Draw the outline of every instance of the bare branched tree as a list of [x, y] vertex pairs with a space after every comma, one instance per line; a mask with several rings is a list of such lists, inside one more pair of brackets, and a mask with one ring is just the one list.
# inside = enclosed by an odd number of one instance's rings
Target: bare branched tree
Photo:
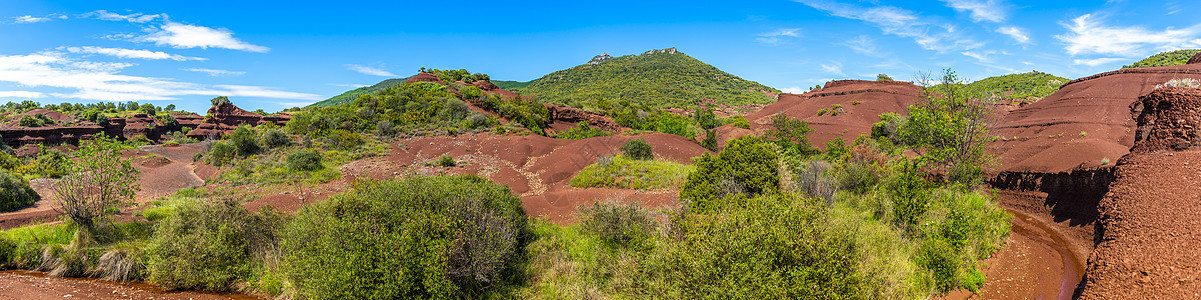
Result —
[[70, 175], [63, 177], [53, 187], [59, 207], [55, 210], [68, 216], [77, 224], [82, 226], [90, 232], [95, 232], [95, 224], [104, 217], [108, 208], [117, 208], [131, 203], [136, 192], [140, 189], [137, 183], [138, 170], [133, 167], [128, 159], [123, 158], [110, 139], [100, 136], [92, 141], [84, 142], [74, 154], [77, 159], [70, 168]]

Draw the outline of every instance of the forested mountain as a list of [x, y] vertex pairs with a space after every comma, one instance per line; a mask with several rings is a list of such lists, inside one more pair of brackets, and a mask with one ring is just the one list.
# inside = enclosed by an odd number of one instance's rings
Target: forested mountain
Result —
[[992, 94], [1004, 99], [1019, 99], [1031, 97], [1043, 98], [1057, 91], [1061, 85], [1069, 81], [1069, 79], [1049, 74], [1036, 71], [1025, 73], [989, 77], [966, 85], [970, 90], [986, 94]]
[[703, 99], [712, 99], [720, 103], [732, 105], [743, 105], [755, 103], [771, 103], [779, 91], [752, 81], [745, 80], [725, 72], [678, 51], [674, 48], [647, 51], [643, 54], [612, 57], [601, 55], [587, 63], [572, 68], [551, 73], [531, 82], [520, 94], [533, 96], [543, 102], [567, 105], [577, 102], [588, 102], [603, 98], [612, 101], [628, 101], [635, 104], [661, 108], [692, 108]]
[[1122, 69], [1146, 67], [1174, 66], [1179, 65], [1183, 65], [1193, 56], [1200, 52], [1201, 52], [1201, 49], [1187, 49], [1185, 50], [1180, 50], [1164, 52], [1153, 55], [1145, 59], [1138, 61], [1131, 65], [1125, 65]]
[[351, 102], [361, 95], [376, 92], [392, 86], [398, 86], [404, 84], [408, 77], [404, 78], [388, 79], [371, 86], [359, 88], [345, 92], [341, 94], [319, 102], [309, 105], [312, 106], [332, 106], [344, 103]]

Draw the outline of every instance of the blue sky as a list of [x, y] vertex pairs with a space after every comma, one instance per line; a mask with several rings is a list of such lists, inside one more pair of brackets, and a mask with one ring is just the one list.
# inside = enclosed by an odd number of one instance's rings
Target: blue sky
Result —
[[879, 1], [817, 0], [777, 1], [528, 1], [509, 3], [498, 1], [263, 2], [257, 1], [20, 1], [0, 1], [0, 101], [34, 100], [43, 103], [137, 100], [203, 112], [212, 96], [225, 95], [244, 108], [274, 111], [322, 100], [358, 86], [415, 73], [419, 67], [467, 70], [491, 74], [493, 79], [529, 81], [550, 72], [575, 66], [603, 52], [615, 55], [638, 54], [650, 49], [672, 47], [735, 75], [787, 91], [798, 91], [834, 79], [870, 79], [883, 72], [899, 80], [910, 80], [919, 71], [933, 72], [949, 66], [968, 79], [1037, 70], [1073, 79], [1114, 69], [1160, 51], [1201, 47], [1201, 1], [1087, 1], [954, 0], [886, 3]]

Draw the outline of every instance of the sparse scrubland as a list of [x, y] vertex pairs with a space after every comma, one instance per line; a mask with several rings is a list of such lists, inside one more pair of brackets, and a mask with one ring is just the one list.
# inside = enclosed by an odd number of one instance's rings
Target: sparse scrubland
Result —
[[[579, 207], [573, 224], [562, 225], [526, 216], [519, 199], [509, 188], [476, 176], [415, 176], [401, 179], [352, 181], [347, 191], [305, 206], [292, 215], [268, 208], [250, 212], [229, 188], [189, 188], [140, 206], [135, 218], [113, 219], [124, 201], [104, 202], [104, 214], [88, 220], [30, 226], [0, 232], [0, 267], [44, 270], [55, 276], [96, 277], [121, 281], [141, 280], [172, 289], [196, 289], [315, 299], [480, 298], [777, 298], [919, 299], [960, 288], [976, 290], [985, 282], [979, 263], [998, 249], [1009, 230], [1009, 216], [976, 188], [989, 157], [981, 150], [988, 134], [978, 103], [951, 89], [925, 95], [933, 100], [909, 108], [909, 116], [883, 115], [872, 133], [848, 144], [840, 139], [819, 150], [808, 143], [808, 123], [780, 114], [765, 134], [735, 139], [686, 165], [655, 158], [651, 145], [636, 137], [620, 148], [622, 154], [599, 158], [570, 181], [573, 186], [679, 191], [679, 205], [649, 208], [619, 198]], [[221, 141], [213, 141], [197, 161], [221, 168], [215, 186], [268, 188], [279, 185], [328, 183], [341, 177], [337, 167], [351, 161], [387, 153], [398, 135], [452, 135], [473, 132], [544, 134], [546, 107], [539, 102], [477, 94], [470, 88], [419, 82], [390, 87], [343, 104], [299, 110], [285, 128], [240, 126]], [[606, 103], [618, 122], [688, 136], [724, 123], [704, 109], [689, 118], [624, 102]], [[45, 154], [20, 165], [43, 174], [72, 175], [55, 169], [54, 162], [70, 164], [69, 154]], [[481, 75], [451, 71], [436, 73], [455, 81], [479, 80]], [[563, 138], [586, 138], [600, 134], [582, 124]], [[459, 165], [455, 157], [446, 156], [427, 162], [430, 167]], [[0, 188], [23, 188], [21, 178], [0, 179]], [[468, 103], [497, 113], [510, 123], [470, 110]], [[114, 151], [129, 145], [111, 142], [100, 145]], [[744, 128], [746, 119], [730, 118], [725, 121]], [[960, 86], [949, 73], [944, 88]], [[902, 155], [906, 150], [921, 154], [918, 158]]]

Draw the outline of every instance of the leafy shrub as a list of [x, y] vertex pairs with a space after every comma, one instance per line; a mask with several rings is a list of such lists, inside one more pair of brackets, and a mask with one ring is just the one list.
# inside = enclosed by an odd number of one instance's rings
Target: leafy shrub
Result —
[[287, 168], [291, 170], [302, 171], [315, 171], [324, 168], [322, 164], [322, 155], [314, 150], [301, 149], [288, 154], [285, 160]]
[[647, 243], [653, 233], [655, 226], [655, 221], [652, 213], [635, 202], [601, 201], [591, 206], [587, 206], [580, 210], [580, 219], [583, 229], [596, 235], [609, 244], [615, 246], [622, 247]]
[[284, 270], [299, 294], [310, 299], [383, 299], [408, 298], [476, 298], [489, 289], [504, 286], [517, 275], [515, 262], [524, 246], [523, 234], [527, 220], [518, 198], [505, 186], [494, 184], [482, 178], [470, 176], [420, 177], [397, 181], [368, 182], [351, 191], [303, 208], [283, 233]]
[[452, 156], [448, 155], [443, 155], [433, 162], [432, 164], [436, 166], [447, 167], [452, 167], [456, 166], [457, 162], [456, 161]]
[[291, 144], [291, 140], [288, 135], [280, 130], [276, 129], [267, 129], [261, 136], [261, 140], [262, 144], [269, 148], [275, 148], [287, 146]]
[[356, 132], [352, 132], [347, 130], [334, 130], [327, 138], [327, 146], [333, 149], [344, 150], [351, 150], [365, 143], [363, 136]]
[[44, 122], [32, 116], [28, 115], [23, 115], [19, 121], [19, 125], [25, 127], [39, 127], [44, 126]]
[[46, 177], [57, 178], [67, 175], [72, 164], [72, 162], [66, 154], [56, 149], [44, 150], [38, 155], [30, 166], [33, 173]]
[[257, 134], [249, 125], [241, 125], [232, 132], [229, 137], [229, 142], [234, 148], [238, 155], [244, 157], [256, 153], [260, 150], [260, 146], [257, 141]]
[[712, 129], [706, 131], [706, 137], [701, 141], [700, 146], [711, 151], [718, 152], [718, 143], [716, 135], [716, 131]]
[[214, 143], [208, 154], [204, 158], [208, 164], [216, 166], [223, 166], [232, 162], [237, 156], [237, 149], [229, 142], [220, 142]]
[[23, 178], [3, 170], [0, 170], [0, 212], [15, 210], [21, 208], [27, 207], [33, 204], [39, 196], [28, 184]]
[[778, 157], [775, 147], [758, 137], [749, 136], [731, 140], [718, 156], [707, 154], [696, 160], [696, 170], [689, 175], [680, 192], [680, 200], [685, 198], [692, 212], [703, 213], [709, 212], [728, 205], [721, 200], [740, 193], [747, 197], [752, 197], [762, 194], [774, 193], [779, 190]]
[[893, 79], [889, 76], [885, 74], [881, 73], [879, 74], [878, 75], [876, 81], [892, 81]]
[[772, 118], [772, 127], [764, 134], [765, 138], [774, 142], [779, 148], [787, 153], [793, 153], [805, 156], [816, 154], [821, 151], [812, 148], [808, 139], [807, 134], [813, 131], [805, 121], [799, 118], [791, 119], [785, 114], [778, 114]]
[[746, 129], [750, 129], [750, 125], [748, 120], [741, 116], [736, 116], [729, 118], [729, 119], [728, 123], [735, 127]]
[[808, 196], [825, 200], [827, 204], [833, 202], [835, 193], [838, 191], [838, 186], [833, 178], [834, 176], [830, 170], [834, 168], [830, 163], [825, 161], [816, 160], [814, 161], [802, 162], [793, 167], [793, 181], [794, 187]]
[[278, 217], [270, 214], [257, 214], [248, 212], [239, 203], [232, 201], [213, 202], [189, 201], [175, 208], [175, 213], [155, 225], [154, 233], [146, 247], [148, 281], [168, 288], [201, 289], [221, 291], [230, 290], [233, 284], [247, 279], [255, 263], [254, 256], [269, 249], [276, 239], [275, 234], [280, 223]]
[[618, 149], [624, 152], [626, 156], [632, 159], [643, 160], [654, 158], [651, 145], [647, 143], [642, 139], [631, 139]]
[[591, 128], [587, 122], [582, 121], [577, 124], [577, 127], [573, 128], [568, 131], [558, 135], [556, 138], [567, 139], [571, 139], [575, 140], [603, 136], [608, 136], [609, 134], [598, 128]]
[[0, 149], [0, 170], [11, 170], [15, 169], [21, 165], [20, 160], [15, 157], [4, 150]]

